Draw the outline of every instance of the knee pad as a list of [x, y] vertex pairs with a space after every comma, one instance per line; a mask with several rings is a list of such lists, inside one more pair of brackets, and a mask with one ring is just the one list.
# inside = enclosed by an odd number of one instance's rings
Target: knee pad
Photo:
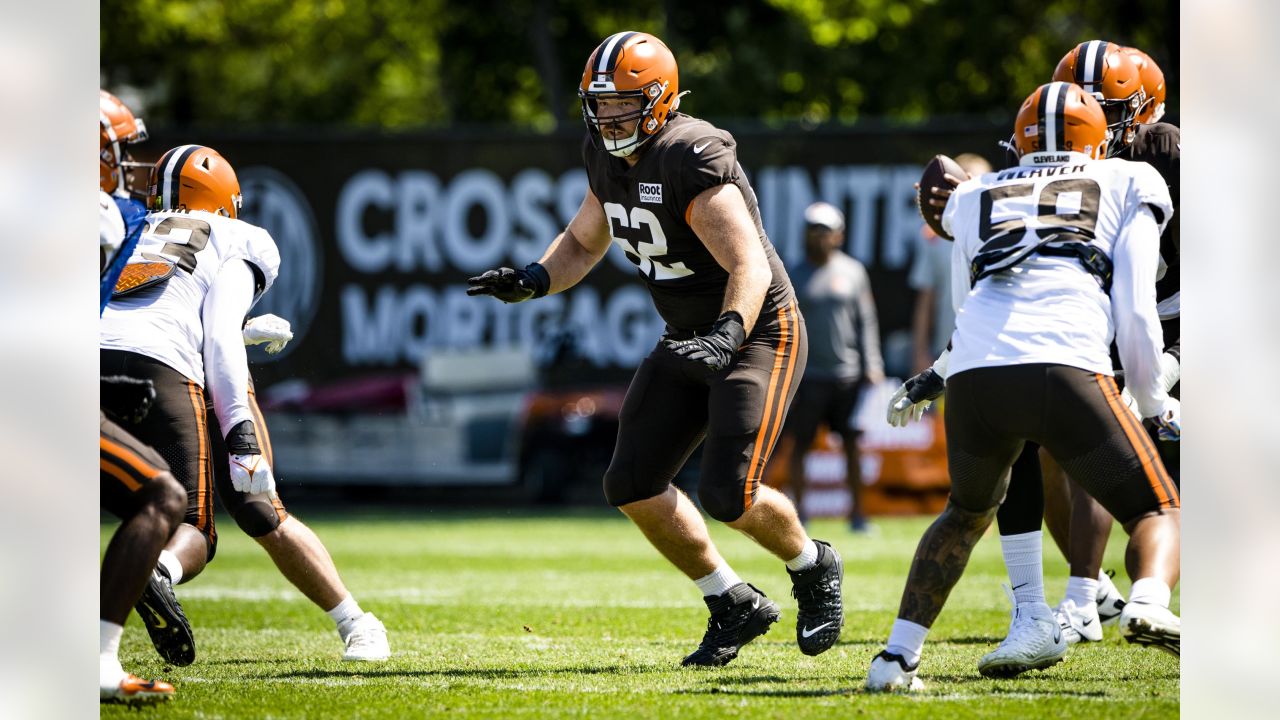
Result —
[[618, 470], [611, 465], [605, 473], [603, 481], [603, 488], [606, 499], [612, 507], [620, 507], [631, 503], [653, 498], [665, 492], [670, 483], [669, 479], [661, 482], [657, 480], [643, 481], [634, 469]]
[[244, 502], [236, 508], [233, 517], [242, 531], [252, 538], [258, 538], [269, 534], [279, 526], [283, 519], [271, 503], [256, 499]]
[[699, 482], [698, 497], [704, 511], [715, 520], [724, 523], [733, 522], [740, 518], [746, 510], [744, 499], [744, 488], [739, 484], [727, 487], [723, 485], [718, 486], [705, 482]]

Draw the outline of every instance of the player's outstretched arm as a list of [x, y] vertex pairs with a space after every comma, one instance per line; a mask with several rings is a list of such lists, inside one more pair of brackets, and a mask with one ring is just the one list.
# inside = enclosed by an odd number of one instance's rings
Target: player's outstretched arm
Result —
[[581, 206], [567, 228], [554, 239], [540, 261], [520, 270], [505, 267], [491, 270], [470, 279], [467, 294], [473, 296], [488, 295], [508, 303], [520, 302], [563, 291], [577, 284], [599, 261], [607, 251], [611, 240], [604, 210], [596, 196], [588, 189]]
[[746, 335], [750, 335], [758, 316], [772, 278], [767, 258], [744, 199], [738, 187], [733, 184], [723, 184], [706, 189], [694, 198], [689, 208], [689, 224], [720, 266], [730, 273], [721, 310], [721, 314], [735, 312], [740, 315]]
[[1120, 359], [1125, 372], [1125, 382], [1143, 417], [1158, 417], [1175, 410], [1161, 378], [1162, 333], [1155, 304], [1155, 277], [1158, 263], [1159, 229], [1153, 213], [1145, 206], [1141, 206], [1125, 226], [1116, 244], [1113, 261], [1113, 281], [1111, 290], [1112, 310]]

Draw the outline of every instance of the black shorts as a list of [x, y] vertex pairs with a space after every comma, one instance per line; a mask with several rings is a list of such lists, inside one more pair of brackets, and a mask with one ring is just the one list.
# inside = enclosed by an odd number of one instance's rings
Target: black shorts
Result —
[[725, 522], [735, 520], [753, 504], [765, 466], [779, 434], [807, 360], [807, 332], [794, 301], [770, 318], [762, 317], [730, 367], [717, 373], [705, 373], [686, 361], [674, 357], [660, 345], [639, 365], [621, 409], [617, 446], [604, 480], [606, 498], [617, 507], [662, 494], [696, 447], [705, 439], [698, 493], [703, 507], [712, 517]]
[[[153, 381], [156, 398], [144, 421], [126, 428], [139, 440], [152, 448], [168, 465], [171, 473], [187, 493], [188, 500], [183, 522], [196, 528], [206, 538], [209, 560], [214, 556], [217, 538], [213, 515], [212, 458], [206, 425], [204, 392], [200, 386], [162, 362], [140, 354], [126, 351], [102, 349], [100, 353], [100, 368], [103, 375], [121, 375]], [[224, 455], [219, 462], [227, 463]]]
[[825, 423], [828, 428], [846, 438], [857, 431], [851, 421], [859, 396], [864, 385], [863, 381], [842, 381], [805, 378], [799, 385], [784, 428], [784, 434], [795, 438], [798, 447], [807, 448], [811, 445], [820, 425]]
[[141, 496], [139, 491], [169, 471], [168, 465], [153, 449], [149, 448], [118, 425], [111, 421], [100, 410], [100, 506], [123, 520], [132, 517], [141, 508]]
[[[222, 505], [244, 531], [252, 537], [260, 537], [274, 530], [288, 515], [279, 497], [273, 499], [257, 496], [251, 496], [235, 490], [231, 482], [229, 462], [215, 462], [214, 466], [214, 484]], [[262, 454], [274, 473], [276, 469], [268, 429], [256, 399], [252, 378], [249, 378], [248, 403], [253, 419], [255, 431]], [[228, 456], [223, 432], [219, 425], [212, 401], [206, 402], [206, 420], [210, 435], [209, 439], [214, 457], [223, 458]]]
[[1035, 442], [1045, 448], [1061, 467], [1120, 522], [1128, 522], [1145, 513], [1179, 507], [1179, 493], [1139, 420], [1124, 406], [1112, 377], [1054, 363], [968, 369], [948, 378], [945, 420], [953, 503], [967, 510], [982, 511], [996, 506], [1004, 496], [1009, 469], [1027, 441]]

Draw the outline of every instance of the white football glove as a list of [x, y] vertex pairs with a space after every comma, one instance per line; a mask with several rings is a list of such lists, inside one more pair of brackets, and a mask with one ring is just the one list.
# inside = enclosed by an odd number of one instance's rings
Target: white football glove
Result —
[[1176, 442], [1180, 441], [1180, 400], [1171, 397], [1166, 405], [1163, 413], [1151, 419], [1158, 428], [1157, 434], [1160, 440]]
[[273, 355], [280, 352], [293, 337], [289, 321], [273, 314], [267, 314], [249, 319], [244, 325], [243, 334], [245, 344], [249, 346], [266, 343], [265, 351]]
[[235, 490], [251, 495], [265, 493], [272, 498], [277, 498], [275, 481], [270, 466], [264, 457], [260, 455], [239, 455], [233, 454], [229, 456], [231, 482]]

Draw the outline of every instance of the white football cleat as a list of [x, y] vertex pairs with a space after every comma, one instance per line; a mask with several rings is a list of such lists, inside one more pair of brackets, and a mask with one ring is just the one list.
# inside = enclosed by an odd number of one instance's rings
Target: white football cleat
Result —
[[1128, 642], [1155, 647], [1180, 658], [1180, 618], [1167, 608], [1155, 604], [1128, 602], [1119, 616], [1122, 635]]
[[1103, 634], [1096, 604], [1091, 603], [1083, 607], [1078, 607], [1073, 599], [1064, 599], [1055, 610], [1055, 615], [1064, 636], [1068, 645], [1072, 645], [1080, 642], [1097, 642], [1102, 640]]
[[1114, 571], [1110, 570], [1099, 574], [1099, 585], [1096, 598], [1096, 606], [1100, 620], [1103, 625], [1109, 625], [1117, 621], [1126, 603], [1123, 595], [1113, 582]]
[[344, 638], [346, 649], [342, 659], [349, 661], [380, 661], [390, 658], [390, 652], [386, 628], [372, 613], [366, 612], [352, 623]]
[[1008, 634], [996, 649], [982, 658], [978, 664], [978, 670], [983, 676], [997, 678], [1012, 677], [1032, 669], [1045, 669], [1061, 661], [1065, 656], [1069, 646], [1052, 610], [1044, 602], [1016, 607]]
[[879, 692], [915, 692], [923, 690], [924, 684], [916, 675], [919, 665], [909, 666], [903, 656], [883, 650], [873, 660], [868, 673], [865, 686], [868, 691]]

